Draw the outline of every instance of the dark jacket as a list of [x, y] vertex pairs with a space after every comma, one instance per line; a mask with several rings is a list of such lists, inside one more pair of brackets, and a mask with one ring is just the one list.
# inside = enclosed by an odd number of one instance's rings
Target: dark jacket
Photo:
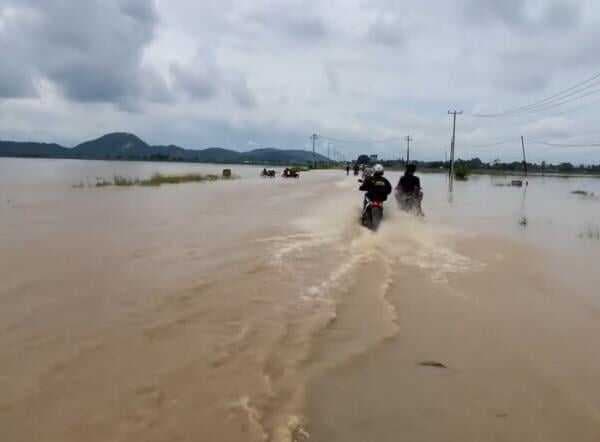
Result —
[[421, 189], [420, 182], [419, 178], [413, 175], [406, 175], [406, 174], [400, 178], [397, 188], [404, 194], [413, 195], [418, 195]]
[[392, 191], [392, 186], [386, 178], [382, 176], [371, 176], [364, 181], [360, 187], [359, 190], [366, 192], [366, 197], [371, 200], [380, 201], [385, 201], [387, 197]]

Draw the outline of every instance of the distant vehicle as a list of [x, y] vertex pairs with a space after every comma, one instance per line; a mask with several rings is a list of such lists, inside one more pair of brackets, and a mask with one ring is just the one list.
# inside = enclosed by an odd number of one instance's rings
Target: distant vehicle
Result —
[[276, 175], [276, 171], [274, 170], [267, 170], [266, 168], [261, 172], [261, 176], [265, 178], [274, 178]]
[[285, 168], [281, 176], [284, 178], [299, 178], [299, 174], [297, 169], [291, 168]]
[[370, 159], [369, 155], [361, 154], [363, 155], [359, 155], [356, 161], [357, 164], [360, 165], [365, 164], [369, 164], [370, 160]]

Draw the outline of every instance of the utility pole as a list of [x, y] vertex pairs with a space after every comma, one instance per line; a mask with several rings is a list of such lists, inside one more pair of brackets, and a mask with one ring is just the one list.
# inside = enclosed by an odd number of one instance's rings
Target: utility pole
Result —
[[412, 141], [412, 139], [409, 134], [408, 136], [405, 137], [405, 138], [407, 142], [407, 150], [406, 159], [407, 157], [406, 163], [408, 164], [410, 160], [410, 141]]
[[527, 179], [528, 172], [527, 168], [527, 164], [525, 151], [524, 142], [524, 138], [522, 135], [521, 138], [522, 149], [523, 159], [523, 163], [525, 178]]
[[455, 141], [456, 116], [457, 114], [459, 115], [463, 113], [462, 111], [458, 111], [454, 110], [455, 111], [448, 111], [448, 115], [453, 115], [452, 135], [451, 142], [450, 160], [449, 177], [449, 189], [451, 193], [453, 190], [454, 166]]
[[312, 141], [313, 160], [313, 168], [316, 168], [316, 155], [315, 146], [318, 135], [314, 133], [313, 134], [311, 137]]

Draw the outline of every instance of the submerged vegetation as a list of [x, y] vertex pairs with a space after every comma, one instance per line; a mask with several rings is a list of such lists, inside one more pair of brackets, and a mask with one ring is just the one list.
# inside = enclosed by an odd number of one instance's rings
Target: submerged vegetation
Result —
[[118, 175], [115, 175], [112, 180], [99, 177], [97, 177], [94, 185], [86, 184], [82, 182], [71, 187], [75, 188], [116, 186], [120, 187], [137, 186], [159, 186], [163, 184], [174, 184], [194, 182], [210, 182], [220, 180], [230, 180], [238, 177], [225, 172], [221, 175], [192, 173], [176, 175], [177, 174], [168, 174], [156, 173], [147, 179], [132, 178]]
[[572, 194], [580, 196], [583, 198], [588, 199], [599, 199], [600, 197], [593, 192], [590, 192], [582, 190], [575, 190], [571, 192]]
[[460, 163], [458, 164], [457, 164], [454, 170], [454, 174], [456, 179], [458, 180], [465, 181], [467, 180], [470, 174], [470, 170], [464, 163]]
[[221, 179], [231, 179], [231, 176], [221, 176], [213, 174], [207, 174], [207, 175], [191, 173], [192, 174], [174, 175], [155, 173], [151, 178], [134, 183], [145, 186], [159, 186], [162, 184], [176, 184], [190, 182], [196, 182], [215, 181]]
[[587, 224], [584, 229], [578, 236], [582, 239], [600, 240], [600, 226], [592, 224]]

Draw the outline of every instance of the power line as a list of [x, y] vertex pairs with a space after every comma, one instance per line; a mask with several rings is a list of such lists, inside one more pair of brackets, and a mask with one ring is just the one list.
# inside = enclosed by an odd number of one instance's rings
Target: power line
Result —
[[341, 143], [352, 144], [379, 144], [384, 143], [399, 142], [406, 139], [404, 137], [390, 137], [379, 139], [375, 139], [353, 140], [348, 140], [330, 137], [321, 134], [319, 137], [328, 140]]
[[580, 143], [582, 144], [576, 143], [571, 144], [567, 143], [554, 143], [543, 141], [535, 141], [532, 143], [537, 144], [539, 144], [548, 146], [553, 147], [575, 147], [573, 148], [582, 147], [600, 147], [600, 143]]
[[580, 95], [578, 95], [570, 98], [562, 97], [566, 98], [561, 101], [555, 101], [539, 107], [533, 108], [522, 113], [536, 113], [545, 111], [577, 100], [600, 93], [600, 88], [589, 91], [586, 93], [582, 93], [586, 91], [580, 91], [576, 93]]
[[494, 147], [500, 145], [506, 144], [516, 141], [512, 139], [506, 139], [508, 140], [494, 142], [487, 144], [479, 145], [463, 146], [467, 149], [478, 149], [483, 148]]
[[[587, 90], [599, 85], [600, 82], [595, 80], [600, 79], [600, 72], [591, 77], [550, 96], [527, 105], [507, 109], [501, 112], [484, 114], [472, 114], [476, 117], [500, 117], [532, 111], [536, 109], [543, 109], [547, 106], [553, 104], [560, 105], [562, 100], [584, 92]], [[575, 97], [571, 100], [566, 100], [565, 103], [576, 99], [584, 97], [592, 93], [583, 95], [580, 97]]]

